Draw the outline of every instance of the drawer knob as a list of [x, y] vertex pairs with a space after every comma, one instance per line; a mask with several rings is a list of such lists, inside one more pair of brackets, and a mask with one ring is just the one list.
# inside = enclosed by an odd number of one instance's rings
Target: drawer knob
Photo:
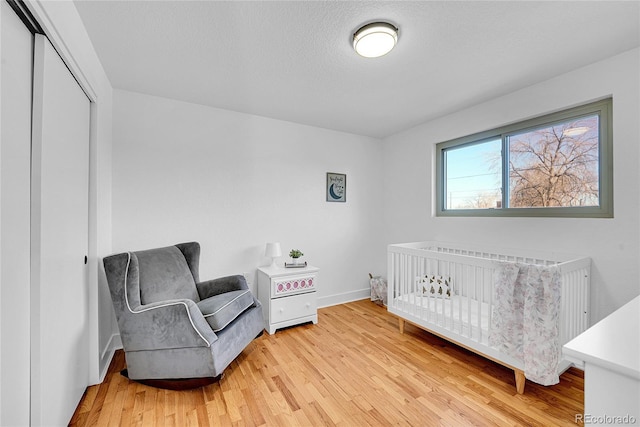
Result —
[[279, 311], [281, 312], [279, 313], [282, 313], [284, 312], [284, 309], [282, 308], [281, 307]]
[[308, 309], [310, 307], [310, 303], [307, 303], [306, 306]]

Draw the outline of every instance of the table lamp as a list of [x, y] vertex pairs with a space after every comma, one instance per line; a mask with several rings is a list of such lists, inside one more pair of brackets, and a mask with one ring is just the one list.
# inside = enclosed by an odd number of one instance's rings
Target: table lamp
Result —
[[276, 242], [274, 243], [267, 243], [266, 246], [265, 252], [265, 256], [268, 257], [272, 258], [272, 262], [270, 266], [272, 267], [276, 267], [276, 258], [280, 257], [282, 255], [281, 250], [280, 243]]

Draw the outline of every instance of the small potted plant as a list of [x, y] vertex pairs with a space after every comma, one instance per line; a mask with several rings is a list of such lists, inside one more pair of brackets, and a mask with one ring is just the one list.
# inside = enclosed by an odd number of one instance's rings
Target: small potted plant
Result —
[[292, 249], [289, 254], [289, 255], [292, 259], [292, 264], [298, 264], [299, 262], [299, 258], [303, 256], [304, 255], [300, 250], [296, 249]]

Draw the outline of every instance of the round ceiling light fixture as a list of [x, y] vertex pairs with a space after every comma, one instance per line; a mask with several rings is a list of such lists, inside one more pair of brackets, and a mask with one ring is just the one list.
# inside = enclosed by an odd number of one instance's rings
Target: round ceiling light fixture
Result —
[[392, 50], [396, 45], [398, 38], [398, 28], [391, 24], [384, 22], [375, 22], [366, 25], [357, 30], [353, 36], [353, 47], [356, 52], [363, 57], [372, 58], [383, 56]]

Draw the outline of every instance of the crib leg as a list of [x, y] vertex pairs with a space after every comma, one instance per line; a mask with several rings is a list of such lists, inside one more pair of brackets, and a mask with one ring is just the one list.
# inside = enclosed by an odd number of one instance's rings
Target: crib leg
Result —
[[403, 318], [398, 318], [399, 322], [399, 330], [400, 334], [404, 334], [404, 328], [405, 322]]
[[518, 394], [524, 394], [526, 379], [523, 371], [519, 370], [515, 369], [517, 370], [514, 370], [515, 376], [516, 390]]

